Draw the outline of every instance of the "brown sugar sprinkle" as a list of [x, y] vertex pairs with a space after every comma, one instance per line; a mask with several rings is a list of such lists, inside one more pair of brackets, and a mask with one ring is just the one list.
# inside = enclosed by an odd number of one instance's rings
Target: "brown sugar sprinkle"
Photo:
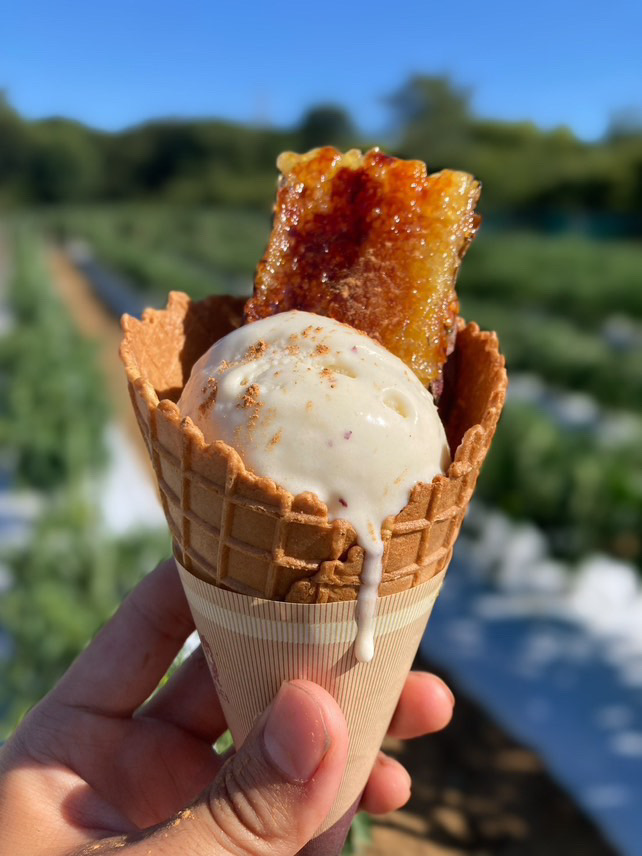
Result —
[[249, 346], [244, 356], [244, 360], [249, 361], [255, 360], [266, 352], [269, 346], [264, 340], [259, 340], [251, 346]]
[[218, 387], [218, 383], [216, 378], [210, 377], [203, 388], [202, 393], [206, 396], [200, 404], [198, 408], [199, 412], [204, 417], [216, 402]]
[[245, 391], [236, 406], [247, 410], [248, 409], [252, 411], [248, 419], [247, 428], [250, 430], [255, 427], [259, 419], [263, 407], [263, 403], [260, 399], [260, 387], [256, 384], [251, 384]]
[[244, 408], [252, 408], [262, 406], [262, 402], [259, 401], [260, 389], [257, 384], [253, 384], [248, 386], [240, 399], [238, 406]]
[[[224, 373], [257, 359], [265, 353], [271, 347], [263, 340], [258, 340], [257, 342], [249, 346], [243, 356], [231, 362], [226, 360], [221, 361], [216, 371], [220, 373]], [[244, 379], [241, 383], [247, 383]]]
[[316, 346], [312, 356], [321, 356], [326, 355], [330, 353], [330, 348], [326, 345], [321, 343]]
[[324, 367], [321, 371], [320, 373], [322, 378], [329, 380], [334, 380], [334, 375], [331, 369], [327, 367]]

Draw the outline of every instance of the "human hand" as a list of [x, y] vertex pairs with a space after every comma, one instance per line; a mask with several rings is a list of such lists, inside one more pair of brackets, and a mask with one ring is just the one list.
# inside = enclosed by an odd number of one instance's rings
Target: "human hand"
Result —
[[[15, 856], [82, 856], [86, 854], [234, 856], [292, 856], [312, 837], [331, 807], [343, 773], [348, 743], [344, 717], [331, 695], [308, 680], [285, 683], [237, 753], [221, 759], [211, 745], [227, 727], [201, 648], [196, 650], [166, 685], [150, 697], [194, 626], [173, 561], [164, 562], [138, 586], [47, 697], [30, 712], [0, 755], [0, 854]], [[450, 691], [437, 677], [423, 673], [410, 673], [388, 733], [405, 739], [442, 729], [451, 717], [453, 701]], [[410, 796], [410, 777], [398, 762], [380, 753], [363, 795], [361, 808], [374, 813], [384, 813], [402, 806]]]

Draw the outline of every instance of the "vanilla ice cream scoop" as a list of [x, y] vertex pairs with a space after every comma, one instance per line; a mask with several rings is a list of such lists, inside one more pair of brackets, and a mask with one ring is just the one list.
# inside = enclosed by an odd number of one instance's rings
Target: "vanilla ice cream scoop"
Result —
[[450, 461], [446, 436], [430, 393], [403, 362], [369, 337], [332, 319], [301, 311], [289, 311], [240, 327], [217, 342], [196, 362], [179, 402], [179, 410], [200, 428], [207, 443], [220, 439], [235, 449], [251, 472], [271, 479], [293, 494], [312, 491], [328, 506], [329, 517], [346, 519], [354, 528], [365, 555], [357, 606], [356, 657], [366, 662], [373, 656], [373, 626], [376, 598], [382, 574], [383, 543], [380, 530], [386, 517], [397, 514], [407, 503], [413, 486], [446, 471]]

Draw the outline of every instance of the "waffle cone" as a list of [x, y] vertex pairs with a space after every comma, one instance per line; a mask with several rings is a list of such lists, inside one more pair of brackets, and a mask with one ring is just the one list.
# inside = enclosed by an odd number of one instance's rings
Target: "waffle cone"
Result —
[[[235, 592], [267, 599], [303, 603], [324, 603], [356, 599], [364, 554], [351, 525], [344, 520], [329, 520], [326, 506], [311, 492], [294, 496], [273, 481], [249, 472], [234, 449], [220, 441], [208, 444], [190, 418], [183, 419], [176, 404], [195, 360], [217, 340], [241, 324], [243, 300], [229, 297], [213, 297], [194, 303], [183, 293], [171, 292], [166, 310], [145, 310], [141, 322], [125, 314], [122, 321], [124, 336], [120, 351], [137, 420], [150, 455], [178, 561], [187, 571], [204, 581]], [[444, 391], [438, 406], [453, 458], [447, 474], [416, 485], [405, 508], [384, 521], [382, 532], [385, 548], [380, 596], [402, 592], [428, 581], [446, 568], [504, 403], [507, 377], [496, 334], [483, 332], [473, 322], [461, 327], [444, 372]]]

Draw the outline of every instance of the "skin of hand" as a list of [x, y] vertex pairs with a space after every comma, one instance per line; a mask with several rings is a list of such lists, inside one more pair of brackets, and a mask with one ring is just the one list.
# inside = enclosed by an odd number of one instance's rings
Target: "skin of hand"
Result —
[[[29, 713], [0, 754], [0, 853], [20, 856], [87, 856], [96, 854], [222, 856], [289, 856], [297, 853], [313, 835], [332, 805], [344, 769], [348, 741], [344, 716], [330, 695], [315, 683], [299, 680], [284, 684], [239, 751], [221, 759], [211, 746], [227, 726], [200, 647], [159, 691], [151, 695], [194, 626], [173, 561], [164, 562], [135, 589], [48, 696]], [[437, 677], [424, 673], [410, 673], [388, 733], [398, 738], [411, 738], [444, 728], [452, 716], [453, 695]], [[363, 795], [361, 808], [374, 813], [384, 813], [402, 806], [410, 796], [410, 777], [398, 762], [380, 753]]]

